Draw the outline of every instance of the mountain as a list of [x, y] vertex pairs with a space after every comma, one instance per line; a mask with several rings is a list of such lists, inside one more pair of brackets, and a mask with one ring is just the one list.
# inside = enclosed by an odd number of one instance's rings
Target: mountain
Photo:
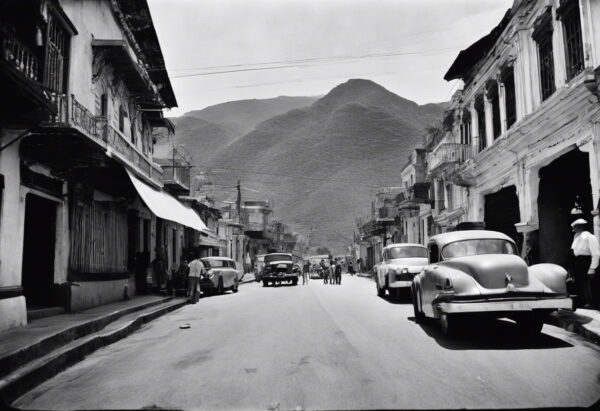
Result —
[[239, 178], [246, 189], [242, 194], [244, 198], [274, 198], [275, 217], [303, 232], [312, 232], [313, 243], [341, 252], [344, 245], [349, 243], [355, 230], [355, 218], [369, 213], [371, 196], [381, 186], [399, 185], [400, 172], [413, 148], [421, 142], [425, 127], [441, 119], [444, 105], [430, 104], [422, 106], [403, 98], [368, 80], [353, 79], [334, 88], [326, 95], [307, 107], [292, 110], [268, 119], [256, 125], [253, 130], [241, 137], [232, 140], [215, 151], [207, 161], [212, 168], [211, 178], [216, 188], [231, 185]]
[[318, 97], [297, 97], [282, 96], [274, 98], [232, 101], [189, 112], [180, 117], [170, 118], [176, 126], [176, 135], [168, 139], [166, 134], [161, 134], [155, 148], [155, 157], [170, 157], [173, 144], [184, 144], [188, 149], [192, 157], [201, 165], [207, 161], [217, 149], [252, 131], [257, 124], [274, 116], [285, 113], [293, 109], [310, 106]]

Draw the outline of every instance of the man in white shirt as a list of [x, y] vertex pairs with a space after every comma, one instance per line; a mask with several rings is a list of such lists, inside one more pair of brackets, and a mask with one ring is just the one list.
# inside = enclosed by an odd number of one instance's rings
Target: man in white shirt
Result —
[[196, 251], [196, 258], [189, 263], [189, 274], [188, 291], [189, 299], [190, 303], [194, 304], [198, 301], [199, 295], [199, 289], [198, 291], [200, 277], [204, 266], [202, 262], [199, 258], [199, 253], [200, 252]]
[[591, 287], [600, 259], [600, 244], [597, 238], [593, 234], [586, 230], [587, 221], [583, 219], [578, 219], [571, 224], [574, 232], [574, 238], [571, 247], [572, 256], [570, 267], [570, 275], [574, 278], [579, 300], [577, 306], [587, 308], [591, 308], [592, 301], [592, 291]]

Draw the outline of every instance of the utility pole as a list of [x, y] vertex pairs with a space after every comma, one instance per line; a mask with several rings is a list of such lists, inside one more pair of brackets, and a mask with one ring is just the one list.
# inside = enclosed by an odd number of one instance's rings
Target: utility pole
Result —
[[241, 183], [239, 179], [237, 182], [237, 205], [238, 223], [242, 224], [241, 223]]

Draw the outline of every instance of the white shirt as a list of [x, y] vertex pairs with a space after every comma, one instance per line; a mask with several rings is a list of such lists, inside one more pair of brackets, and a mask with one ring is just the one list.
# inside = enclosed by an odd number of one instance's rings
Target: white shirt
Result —
[[590, 266], [590, 270], [597, 268], [599, 264], [600, 254], [600, 244], [598, 240], [594, 235], [587, 231], [584, 231], [575, 235], [571, 248], [575, 256], [591, 256], [592, 258]]
[[203, 264], [200, 260], [196, 259], [191, 262], [188, 265], [190, 269], [189, 276], [190, 277], [200, 277], [203, 269]]

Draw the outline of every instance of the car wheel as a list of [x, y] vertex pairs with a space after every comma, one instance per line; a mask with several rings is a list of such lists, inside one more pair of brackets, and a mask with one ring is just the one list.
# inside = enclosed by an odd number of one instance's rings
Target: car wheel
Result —
[[224, 293], [223, 281], [222, 278], [220, 278], [218, 283], [217, 290], [217, 294], [221, 295], [222, 294]]
[[268, 286], [268, 282], [267, 280], [263, 280], [262, 283], [263, 283], [263, 287], [267, 287]]
[[385, 295], [385, 290], [384, 290], [380, 288], [377, 279], [375, 282], [377, 290], [377, 296], [382, 297]]
[[234, 285], [232, 287], [232, 291], [233, 293], [237, 293], [239, 289], [239, 284], [236, 282], [234, 282]]
[[298, 280], [297, 279], [293, 279], [291, 282], [293, 286], [296, 286], [298, 284]]
[[445, 313], [440, 313], [440, 322], [443, 333], [448, 337], [456, 336], [456, 318], [452, 315]]
[[418, 289], [415, 285], [413, 285], [412, 290], [412, 298], [415, 321], [415, 322], [419, 323], [423, 322], [424, 318], [424, 315], [421, 308], [421, 304], [420, 293]]

